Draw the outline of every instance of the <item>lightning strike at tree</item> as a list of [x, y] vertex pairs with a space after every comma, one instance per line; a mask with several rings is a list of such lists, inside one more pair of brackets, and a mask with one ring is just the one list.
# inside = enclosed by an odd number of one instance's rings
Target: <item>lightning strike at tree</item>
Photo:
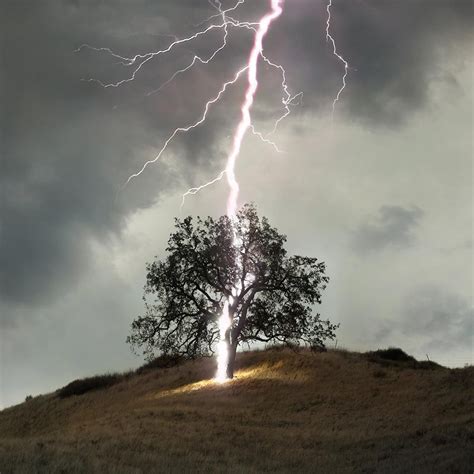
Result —
[[[240, 21], [231, 16], [246, 0], [238, 0], [231, 8], [223, 9], [221, 0], [207, 0], [217, 12], [194, 27], [203, 27], [192, 35], [182, 38], [172, 37], [173, 41], [164, 49], [127, 57], [117, 53], [106, 47], [96, 47], [86, 44], [81, 45], [76, 52], [87, 49], [100, 53], [105, 53], [116, 59], [121, 66], [131, 69], [131, 73], [126, 77], [115, 82], [106, 83], [94, 78], [84, 79], [106, 88], [118, 88], [125, 84], [136, 80], [142, 70], [155, 59], [173, 52], [177, 46], [190, 43], [215, 31], [223, 31], [222, 39], [215, 49], [206, 57], [195, 54], [192, 60], [184, 67], [176, 71], [164, 82], [155, 89], [144, 95], [147, 97], [159, 93], [179, 76], [189, 71], [198, 64], [206, 65], [215, 60], [218, 55], [225, 54], [229, 35], [232, 29], [243, 29], [253, 33], [253, 41], [247, 62], [238, 69], [231, 78], [224, 82], [214, 96], [206, 101], [199, 116], [186, 125], [176, 128], [166, 140], [155, 157], [145, 162], [139, 170], [128, 177], [123, 187], [143, 173], [149, 165], [156, 163], [161, 158], [175, 138], [205, 123], [212, 107], [221, 100], [229, 88], [234, 85], [246, 75], [246, 89], [240, 109], [240, 119], [233, 136], [231, 149], [228, 155], [225, 168], [214, 178], [202, 185], [190, 188], [182, 196], [182, 207], [187, 196], [192, 195], [226, 178], [229, 189], [226, 210], [227, 214], [233, 225], [238, 207], [239, 187], [235, 171], [237, 160], [245, 137], [249, 131], [277, 152], [281, 152], [280, 148], [269, 138], [276, 132], [279, 125], [291, 112], [291, 106], [302, 104], [303, 93], [292, 94], [289, 89], [286, 72], [283, 66], [272, 61], [264, 53], [263, 42], [272, 24], [283, 12], [284, 0], [269, 0], [270, 8], [258, 22]], [[281, 76], [281, 83], [283, 112], [275, 121], [270, 133], [264, 134], [257, 130], [252, 121], [251, 112], [259, 85], [258, 78], [258, 68], [259, 60], [263, 61]], [[225, 381], [228, 358], [227, 350], [232, 322], [234, 300], [241, 290], [241, 284], [236, 281], [231, 295], [225, 302], [219, 320], [220, 341], [218, 345], [217, 368], [216, 380], [220, 382]], [[349, 67], [347, 61], [338, 53], [335, 41], [330, 32], [332, 0], [327, 5], [326, 40], [331, 42], [333, 53], [344, 66], [342, 85], [332, 104], [333, 111], [345, 87]], [[238, 249], [242, 244], [234, 233], [234, 246]], [[235, 261], [236, 266], [242, 265], [240, 261]]]
[[[283, 0], [271, 0], [271, 11], [263, 16], [256, 30], [252, 49], [247, 64], [247, 72], [248, 82], [244, 101], [241, 107], [241, 118], [234, 135], [232, 148], [227, 160], [227, 164], [225, 170], [228, 184], [230, 189], [227, 204], [227, 215], [233, 221], [236, 215], [239, 192], [239, 185], [235, 173], [235, 165], [240, 152], [243, 140], [248, 130], [252, 125], [251, 112], [258, 86], [258, 60], [263, 51], [263, 41], [271, 25], [282, 13]], [[216, 381], [225, 381], [228, 360], [226, 337], [229, 338], [228, 332], [232, 324], [229, 314], [229, 308], [234, 302], [232, 296], [225, 303], [223, 311], [219, 321], [220, 337]], [[237, 296], [241, 289], [238, 283], [233, 290], [233, 297]], [[238, 249], [241, 244], [234, 235], [234, 244]], [[241, 261], [235, 263], [241, 266]]]

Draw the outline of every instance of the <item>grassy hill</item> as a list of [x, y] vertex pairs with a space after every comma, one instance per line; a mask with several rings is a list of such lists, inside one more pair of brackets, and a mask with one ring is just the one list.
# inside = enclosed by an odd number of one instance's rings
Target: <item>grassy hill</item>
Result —
[[[62, 391], [37, 397], [0, 412], [0, 473], [27, 473], [92, 472], [108, 473], [197, 472], [255, 473], [259, 472], [334, 473], [374, 472], [401, 473], [473, 473], [474, 419], [474, 367], [453, 370], [387, 352], [364, 354], [335, 351], [319, 353], [274, 349], [265, 351], [239, 354], [236, 380], [222, 385], [213, 383], [214, 361], [210, 359], [190, 361], [171, 368], [150, 368], [124, 375], [79, 382]], [[81, 395], [70, 395], [75, 391], [82, 391], [85, 383], [87, 392]], [[91, 390], [101, 384], [104, 388]]]

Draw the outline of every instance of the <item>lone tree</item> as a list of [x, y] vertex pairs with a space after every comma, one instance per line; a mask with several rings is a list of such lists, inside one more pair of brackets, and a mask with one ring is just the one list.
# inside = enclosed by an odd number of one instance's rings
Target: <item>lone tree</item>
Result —
[[[176, 219], [176, 231], [170, 235], [166, 259], [147, 264], [147, 278], [145, 290], [146, 313], [132, 322], [132, 331], [127, 340], [133, 348], [142, 347], [144, 355], [151, 359], [156, 349], [167, 355], [180, 355], [192, 358], [213, 353], [220, 336], [219, 319], [227, 300], [231, 324], [225, 333], [224, 340], [228, 350], [227, 377], [233, 378], [236, 349], [240, 343], [277, 341], [288, 344], [307, 344], [313, 347], [324, 347], [324, 339], [334, 339], [337, 326], [321, 319], [319, 314], [312, 313], [313, 304], [321, 302], [321, 294], [329, 279], [325, 274], [325, 264], [314, 258], [288, 255], [284, 247], [287, 238], [271, 226], [265, 217], [259, 218], [254, 205], [244, 205], [233, 221], [224, 216], [216, 220], [210, 217], [204, 220], [199, 217], [195, 223], [191, 217], [180, 220]], [[146, 295], [155, 295], [154, 303], [147, 303]]]

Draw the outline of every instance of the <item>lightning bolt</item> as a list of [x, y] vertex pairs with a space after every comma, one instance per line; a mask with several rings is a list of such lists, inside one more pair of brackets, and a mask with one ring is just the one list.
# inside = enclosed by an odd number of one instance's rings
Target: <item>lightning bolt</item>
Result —
[[[192, 42], [214, 31], [223, 30], [222, 42], [206, 57], [195, 54], [191, 61], [184, 67], [176, 71], [164, 82], [155, 89], [146, 93], [145, 97], [159, 93], [180, 75], [189, 71], [198, 64], [207, 65], [226, 49], [230, 28], [250, 30], [253, 34], [253, 43], [246, 63], [238, 69], [230, 79], [223, 83], [215, 95], [207, 100], [199, 117], [187, 125], [176, 128], [166, 140], [155, 157], [145, 162], [139, 170], [128, 177], [122, 188], [141, 175], [149, 165], [156, 163], [162, 156], [176, 137], [202, 125], [207, 119], [211, 107], [221, 100], [228, 89], [235, 84], [246, 74], [246, 86], [243, 100], [240, 109], [240, 120], [234, 132], [230, 151], [227, 157], [225, 168], [214, 178], [202, 185], [191, 188], [182, 196], [182, 206], [186, 196], [195, 194], [221, 180], [225, 177], [229, 188], [226, 210], [228, 217], [235, 223], [240, 189], [235, 170], [243, 141], [249, 131], [265, 143], [273, 147], [276, 152], [282, 152], [270, 138], [277, 130], [280, 124], [291, 112], [291, 107], [300, 104], [304, 93], [292, 94], [289, 89], [286, 72], [283, 66], [272, 61], [264, 54], [263, 42], [274, 21], [283, 13], [284, 0], [270, 0], [270, 9], [257, 22], [240, 21], [231, 16], [246, 0], [238, 0], [231, 8], [223, 9], [221, 0], [207, 1], [218, 12], [195, 26], [203, 28], [193, 34], [182, 38], [174, 38], [165, 48], [128, 57], [120, 54], [107, 47], [95, 47], [88, 44], [81, 45], [76, 52], [86, 49], [99, 53], [105, 53], [117, 60], [118, 64], [131, 71], [126, 77], [109, 83], [93, 78], [83, 79], [97, 84], [104, 88], [118, 88], [135, 80], [146, 65], [156, 58], [173, 52], [178, 46]], [[257, 130], [252, 121], [251, 112], [259, 85], [258, 78], [259, 59], [281, 75], [281, 83], [283, 112], [275, 121], [270, 133], [264, 134]], [[224, 380], [228, 357], [225, 336], [232, 323], [230, 314], [235, 298], [241, 291], [241, 284], [237, 281], [230, 297], [225, 302], [222, 314], [219, 319], [220, 341], [218, 348], [218, 363], [217, 380]], [[329, 33], [330, 13], [331, 2], [328, 7], [327, 38], [332, 40], [335, 55], [337, 52], [334, 41]], [[237, 248], [242, 244], [234, 235], [234, 244]], [[214, 19], [220, 19], [216, 24]], [[242, 264], [237, 260], [236, 265]], [[338, 56], [346, 64], [342, 57]], [[335, 102], [338, 100], [341, 90]]]
[[[222, 23], [212, 24], [192, 35], [182, 38], [175, 38], [166, 48], [144, 54], [137, 54], [132, 57], [123, 56], [106, 47], [95, 47], [88, 44], [84, 44], [77, 48], [76, 52], [88, 49], [98, 52], [104, 52], [119, 60], [119, 64], [128, 67], [133, 65], [134, 68], [130, 76], [116, 82], [106, 83], [95, 78], [83, 79], [88, 82], [94, 82], [105, 88], [117, 88], [136, 79], [137, 75], [144, 65], [152, 59], [170, 52], [179, 45], [190, 42], [216, 29], [224, 29], [222, 43], [205, 59], [198, 55], [194, 56], [191, 62], [183, 68], [173, 73], [171, 77], [154, 90], [148, 92], [146, 96], [158, 93], [179, 75], [188, 71], [198, 63], [207, 64], [213, 60], [226, 47], [229, 33], [229, 27], [251, 29], [257, 39], [261, 30], [261, 22], [242, 22], [230, 17], [228, 13], [236, 10], [246, 0], [238, 0], [234, 6], [223, 11], [221, 1], [209, 2], [219, 13], [211, 16], [197, 26], [205, 24], [215, 18], [222, 18]], [[141, 175], [149, 165], [156, 163], [162, 156], [170, 144], [179, 134], [188, 132], [204, 123], [207, 118], [210, 107], [220, 100], [229, 86], [235, 84], [246, 68], [238, 70], [232, 80], [224, 83], [216, 96], [208, 100], [199, 119], [189, 125], [177, 128], [165, 141], [163, 146], [155, 157], [145, 162], [141, 169], [129, 176], [122, 188], [126, 187], [131, 180]], [[290, 105], [296, 105], [294, 101], [303, 96], [301, 92], [295, 95], [290, 94], [286, 78], [284, 67], [271, 61], [263, 54], [263, 47], [260, 47], [252, 62], [257, 62], [259, 54], [268, 65], [280, 71], [282, 79], [284, 113], [276, 120], [272, 131], [266, 136], [257, 130], [253, 124], [249, 124], [253, 134], [259, 138], [265, 143], [273, 147], [275, 151], [281, 153], [279, 147], [269, 138], [276, 130], [280, 122], [290, 114]], [[230, 170], [226, 169], [215, 178], [203, 185], [188, 190], [183, 196], [183, 203], [185, 197], [196, 193], [221, 179]]]
[[219, 101], [229, 86], [235, 84], [243, 73], [247, 70], [248, 66], [245, 66], [236, 73], [233, 79], [223, 84], [223, 85], [216, 96], [208, 101], [204, 107], [204, 111], [199, 119], [190, 125], [185, 127], [180, 127], [175, 130], [165, 142], [157, 155], [152, 159], [146, 162], [139, 171], [129, 176], [129, 177], [123, 186], [125, 187], [131, 180], [141, 175], [149, 165], [157, 162], [161, 157], [168, 147], [168, 146], [176, 136], [180, 133], [188, 132], [197, 127], [206, 121], [210, 107], [214, 104]]
[[114, 83], [105, 83], [95, 78], [84, 79], [88, 82], [95, 82], [105, 88], [117, 88], [126, 83], [134, 81], [137, 75], [144, 65], [153, 59], [161, 55], [168, 53], [181, 44], [188, 43], [216, 29], [226, 29], [230, 22], [225, 22], [221, 24], [212, 24], [203, 30], [196, 33], [194, 35], [176, 40], [171, 43], [164, 49], [144, 54], [138, 54], [131, 58], [121, 56], [114, 52], [109, 48], [98, 48], [85, 44], [81, 45], [75, 52], [79, 52], [85, 49], [90, 49], [97, 52], [106, 52], [120, 60], [122, 65], [127, 66], [136, 65], [129, 77]]
[[281, 87], [284, 93], [284, 95], [282, 99], [282, 103], [284, 107], [284, 113], [276, 120], [273, 128], [268, 136], [272, 135], [276, 132], [279, 125], [291, 112], [290, 107], [292, 105], [296, 105], [294, 101], [299, 98], [301, 103], [303, 96], [303, 91], [293, 95], [289, 92], [289, 88], [286, 77], [286, 72], [284, 68], [280, 65], [276, 64], [271, 61], [264, 55], [262, 50], [262, 56], [266, 63], [271, 66], [279, 70], [281, 74], [282, 78]]
[[[303, 96], [303, 91], [293, 95], [290, 92], [286, 77], [286, 71], [282, 66], [271, 61], [263, 52], [263, 36], [258, 51], [257, 57], [254, 61], [258, 61], [258, 54], [270, 66], [280, 71], [282, 79], [281, 86], [283, 92], [282, 103], [284, 107], [284, 112], [275, 122], [272, 130], [266, 136], [257, 130], [250, 120], [248, 128], [250, 128], [253, 134], [259, 138], [265, 143], [273, 147], [276, 152], [282, 153], [277, 144], [268, 138], [275, 133], [279, 125], [291, 112], [290, 105], [298, 105], [302, 102], [295, 103], [296, 98], [302, 100]], [[217, 176], [201, 186], [189, 188], [182, 196], [181, 209], [187, 196], [196, 194], [200, 191], [220, 181], [228, 171], [228, 167], [222, 171]], [[257, 40], [258, 30], [251, 26], [255, 33], [254, 48]], [[224, 14], [220, 8], [220, 1], [219, 4], [219, 11]], [[236, 8], [235, 7], [225, 11], [227, 12]], [[249, 59], [248, 66], [250, 67], [251, 60]], [[258, 84], [257, 78], [255, 73], [255, 80]], [[238, 154], [240, 150], [240, 144], [237, 153]], [[214, 18], [220, 15], [213, 15]], [[255, 96], [256, 89], [253, 94]], [[244, 3], [243, 1], [238, 3]]]
[[330, 33], [331, 23], [332, 18], [331, 15], [332, 0], [329, 0], [326, 9], [327, 13], [326, 30], [326, 41], [331, 42], [333, 55], [343, 64], [344, 68], [344, 73], [342, 77], [342, 84], [335, 97], [332, 104], [332, 116], [334, 116], [336, 105], [339, 100], [342, 93], [346, 87], [346, 81], [348, 74], [349, 69], [349, 65], [342, 55], [338, 52], [337, 48], [336, 43], [333, 37]]
[[[251, 112], [258, 86], [258, 59], [263, 55], [263, 41], [271, 25], [283, 13], [283, 0], [271, 0], [271, 10], [261, 18], [255, 33], [253, 46], [248, 59], [247, 68], [247, 86], [244, 101], [241, 107], [241, 118], [234, 135], [232, 148], [228, 157], [225, 172], [229, 188], [229, 194], [227, 202], [227, 214], [231, 221], [235, 222], [239, 192], [239, 184], [236, 178], [235, 167], [245, 135], [252, 126]], [[240, 280], [233, 289], [233, 294], [225, 303], [222, 314], [219, 320], [220, 336], [218, 351], [216, 381], [221, 382], [226, 381], [226, 371], [229, 357], [226, 336], [232, 324], [229, 309], [234, 304], [234, 299], [242, 290]], [[234, 244], [238, 249], [242, 244], [236, 235], [234, 235]], [[238, 260], [236, 264], [240, 266], [243, 264]]]
[[252, 122], [250, 113], [258, 86], [257, 68], [258, 64], [258, 59], [263, 51], [263, 40], [267, 33], [272, 23], [281, 15], [283, 0], [271, 0], [271, 11], [263, 16], [259, 23], [254, 39], [254, 43], [248, 61], [248, 87], [245, 95], [245, 99], [241, 109], [242, 118], [238, 125], [234, 136], [232, 149], [227, 159], [226, 174], [227, 180], [230, 190], [227, 205], [227, 215], [232, 218], [235, 217], [239, 192], [239, 185], [236, 179], [235, 172], [235, 167], [237, 158], [240, 152], [243, 140], [247, 131], [251, 126]]

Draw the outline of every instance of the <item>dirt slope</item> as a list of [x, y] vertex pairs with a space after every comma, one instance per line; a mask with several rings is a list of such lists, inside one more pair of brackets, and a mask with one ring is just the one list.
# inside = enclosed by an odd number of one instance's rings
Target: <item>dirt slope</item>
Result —
[[108, 388], [62, 399], [55, 394], [44, 395], [0, 412], [0, 473], [27, 473], [88, 472], [113, 473], [188, 472], [243, 472], [351, 473], [355, 472], [420, 473], [472, 473], [474, 466], [472, 456], [474, 441], [474, 369], [430, 369], [414, 368], [408, 364], [380, 364], [361, 354], [336, 351], [313, 353], [308, 351], [271, 350], [239, 354], [237, 379], [224, 385], [217, 385], [210, 380], [215, 370], [211, 359], [188, 362], [178, 367], [151, 370], [131, 376]]

